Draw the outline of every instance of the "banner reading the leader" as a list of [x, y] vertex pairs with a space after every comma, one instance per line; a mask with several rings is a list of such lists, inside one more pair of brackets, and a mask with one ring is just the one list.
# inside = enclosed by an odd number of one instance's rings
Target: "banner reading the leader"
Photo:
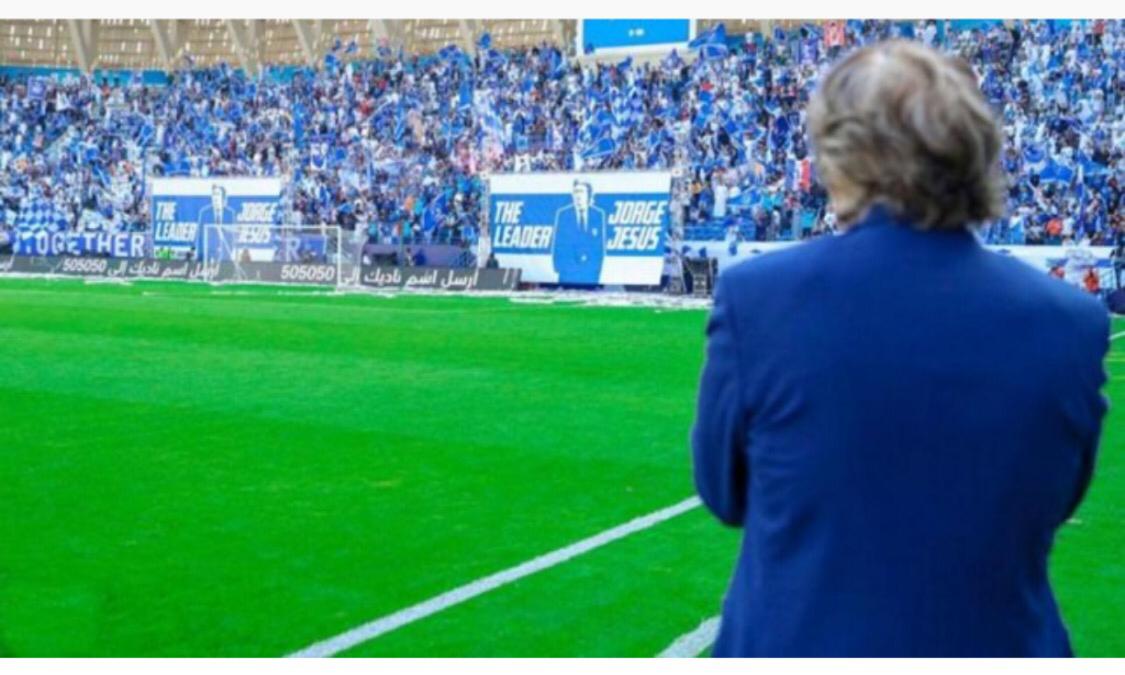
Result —
[[523, 282], [577, 285], [619, 284], [626, 285], [658, 285], [663, 267], [664, 247], [669, 225], [670, 172], [577, 172], [573, 173], [533, 173], [493, 175], [490, 179], [489, 229], [491, 237], [491, 250], [501, 267], [521, 269]]
[[[150, 192], [154, 251], [166, 248], [181, 254], [195, 248], [197, 260], [202, 256], [204, 245], [204, 228], [208, 226], [259, 226], [256, 230], [268, 232], [268, 228], [259, 227], [276, 223], [281, 214], [282, 179], [274, 178], [217, 177], [213, 178], [153, 178]], [[239, 236], [239, 240], [246, 238], [255, 241], [254, 230], [247, 230], [246, 236]], [[220, 243], [220, 238], [212, 234], [211, 238]], [[210, 259], [221, 257], [211, 254]], [[228, 254], [227, 259], [237, 259]], [[211, 242], [212, 248], [219, 243]]]

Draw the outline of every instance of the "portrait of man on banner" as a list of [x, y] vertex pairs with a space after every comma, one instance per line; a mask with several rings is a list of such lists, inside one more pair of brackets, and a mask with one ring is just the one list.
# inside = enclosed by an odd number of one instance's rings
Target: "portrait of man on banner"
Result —
[[594, 285], [599, 283], [605, 254], [606, 236], [606, 215], [604, 210], [595, 206], [592, 186], [587, 182], [575, 180], [572, 190], [572, 204], [558, 210], [556, 214], [552, 261], [560, 284], [583, 284]]

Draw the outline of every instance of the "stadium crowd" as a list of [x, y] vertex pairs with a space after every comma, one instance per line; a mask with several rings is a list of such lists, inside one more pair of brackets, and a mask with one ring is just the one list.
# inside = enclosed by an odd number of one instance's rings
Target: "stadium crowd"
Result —
[[143, 184], [147, 176], [287, 176], [286, 221], [295, 224], [335, 223], [379, 241], [404, 233], [410, 241], [473, 241], [478, 233], [486, 172], [585, 169], [671, 169], [677, 171], [673, 218], [686, 239], [784, 239], [810, 237], [834, 227], [824, 193], [814, 179], [804, 122], [804, 106], [824, 65], [851, 47], [896, 36], [920, 40], [966, 56], [980, 77], [982, 89], [994, 104], [1008, 138], [1002, 161], [1011, 178], [1007, 218], [986, 225], [982, 233], [989, 243], [1108, 243], [1125, 228], [1125, 21], [917, 22], [848, 21], [808, 24], [728, 39], [720, 24], [695, 40], [689, 60], [676, 52], [656, 62], [583, 63], [553, 46], [501, 51], [482, 35], [473, 55], [451, 45], [433, 55], [407, 56], [380, 45], [377, 59], [357, 59], [358, 45], [336, 43], [319, 68], [271, 69], [253, 80], [226, 65], [205, 70], [186, 64], [166, 86], [109, 83], [88, 76], [56, 78], [0, 77], [0, 221], [8, 226], [143, 231], [150, 222]]

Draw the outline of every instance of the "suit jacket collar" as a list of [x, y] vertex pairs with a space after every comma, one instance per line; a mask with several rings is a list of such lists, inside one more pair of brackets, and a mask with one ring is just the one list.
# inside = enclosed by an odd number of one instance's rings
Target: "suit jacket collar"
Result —
[[862, 217], [852, 225], [849, 229], [856, 229], [884, 225], [899, 225], [908, 227], [912, 227], [912, 222], [908, 219], [894, 213], [890, 208], [883, 204], [877, 203], [870, 206]]
[[846, 232], [853, 232], [880, 228], [897, 227], [914, 233], [928, 235], [927, 241], [945, 240], [952, 241], [962, 241], [980, 244], [977, 233], [974, 229], [967, 227], [956, 229], [938, 229], [926, 231], [920, 230], [912, 219], [897, 214], [885, 205], [876, 203], [870, 206], [864, 216], [848, 228]]

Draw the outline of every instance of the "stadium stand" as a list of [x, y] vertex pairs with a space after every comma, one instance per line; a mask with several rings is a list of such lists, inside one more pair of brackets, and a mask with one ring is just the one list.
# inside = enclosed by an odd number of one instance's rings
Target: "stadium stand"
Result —
[[[733, 22], [706, 21], [689, 51], [654, 60], [596, 60], [563, 48], [574, 29], [565, 22], [523, 22], [520, 34], [507, 22], [334, 22], [226, 22], [227, 27], [152, 24], [152, 38], [101, 56], [95, 69], [79, 26], [68, 39], [60, 25], [36, 44], [54, 44], [53, 56], [37, 56], [9, 38], [0, 81], [0, 221], [9, 232], [14, 228], [144, 231], [150, 222], [144, 180], [154, 176], [286, 176], [286, 223], [333, 224], [366, 232], [370, 242], [473, 242], [478, 234], [488, 172], [670, 168], [678, 172], [673, 223], [691, 240], [783, 240], [814, 236], [833, 227], [824, 192], [816, 184], [805, 138], [804, 106], [823, 66], [848, 48], [892, 37], [921, 40], [969, 58], [1008, 135], [1003, 163], [1011, 178], [1007, 217], [983, 228], [985, 241], [997, 244], [1113, 243], [1125, 228], [1125, 21], [850, 21], [741, 26]], [[65, 22], [7, 22], [0, 30], [44, 31]], [[396, 43], [386, 37], [391, 23], [414, 38]], [[100, 35], [138, 27], [100, 21]], [[135, 70], [153, 61], [160, 69]]]

